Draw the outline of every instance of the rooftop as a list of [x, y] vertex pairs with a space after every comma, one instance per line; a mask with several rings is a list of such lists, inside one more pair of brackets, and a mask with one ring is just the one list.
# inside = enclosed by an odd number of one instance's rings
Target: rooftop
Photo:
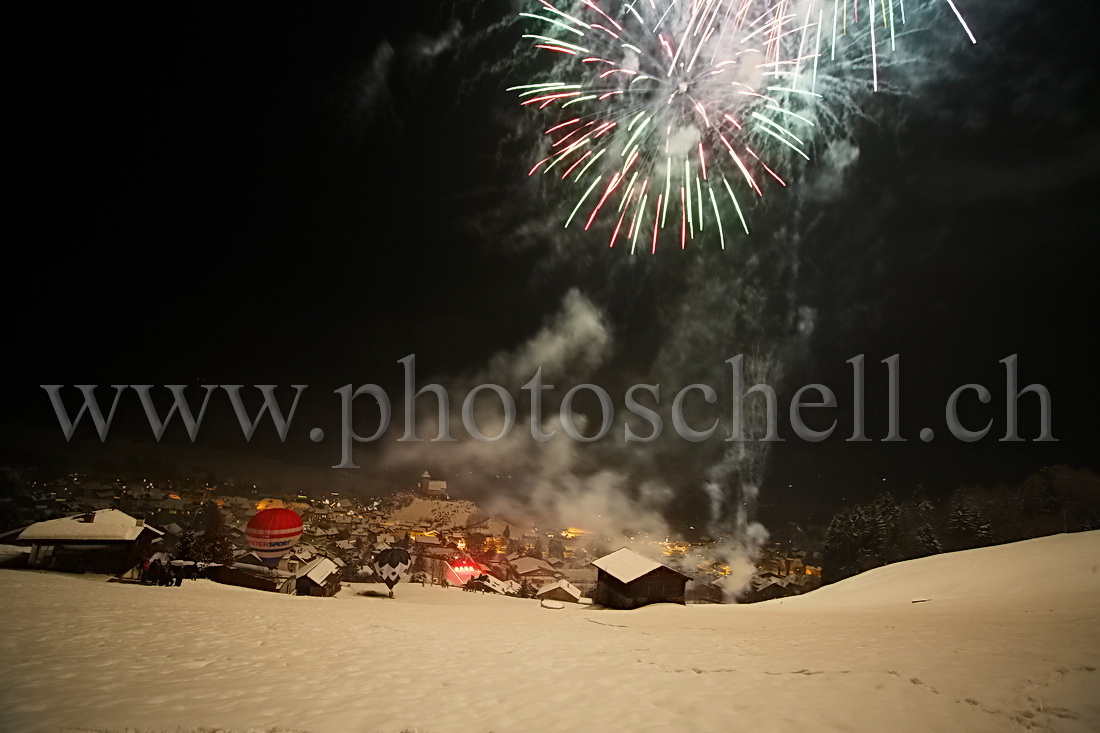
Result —
[[664, 567], [682, 575], [684, 574], [627, 548], [622, 548], [590, 563], [624, 583], [629, 583], [656, 569]]
[[[136, 539], [145, 528], [161, 536], [164, 532], [144, 524], [144, 522], [116, 509], [102, 509], [95, 512], [39, 522], [28, 526], [19, 536], [18, 540], [74, 540], [131, 541]], [[85, 521], [89, 515], [93, 521]]]

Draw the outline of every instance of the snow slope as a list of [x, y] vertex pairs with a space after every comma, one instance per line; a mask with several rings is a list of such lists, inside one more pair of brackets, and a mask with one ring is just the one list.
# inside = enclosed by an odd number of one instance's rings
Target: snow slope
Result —
[[0, 569], [0, 669], [0, 730], [14, 732], [68, 730], [393, 732], [398, 731], [931, 731], [1086, 731], [1100, 729], [1100, 531], [934, 557], [883, 568], [800, 597], [749, 606], [655, 606], [624, 612], [577, 606], [547, 610], [534, 601], [401, 584], [393, 600], [381, 597], [382, 586], [353, 586], [334, 599], [282, 596], [193, 580], [178, 589], [105, 583], [103, 578]]
[[[977, 613], [987, 608], [1008, 609], [1034, 609], [1094, 607], [1100, 599], [1100, 535], [1100, 531], [1040, 538], [1005, 545], [937, 555], [878, 568], [799, 597], [783, 600], [785, 606], [801, 609], [850, 608], [854, 606], [891, 606], [927, 599], [939, 608], [960, 609], [973, 607]], [[782, 601], [774, 601], [764, 605], [777, 605]]]
[[433, 526], [464, 527], [483, 517], [475, 502], [464, 500], [449, 500], [431, 499], [417, 496], [412, 498], [409, 504], [393, 511], [389, 516], [390, 521], [424, 523]]

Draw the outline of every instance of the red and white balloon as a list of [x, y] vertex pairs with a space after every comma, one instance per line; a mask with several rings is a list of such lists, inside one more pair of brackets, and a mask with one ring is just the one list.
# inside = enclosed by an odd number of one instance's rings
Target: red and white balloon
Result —
[[249, 545], [264, 564], [270, 567], [276, 567], [281, 559], [300, 539], [303, 529], [303, 524], [300, 516], [292, 510], [284, 508], [270, 508], [258, 512], [249, 522], [246, 529], [246, 537]]

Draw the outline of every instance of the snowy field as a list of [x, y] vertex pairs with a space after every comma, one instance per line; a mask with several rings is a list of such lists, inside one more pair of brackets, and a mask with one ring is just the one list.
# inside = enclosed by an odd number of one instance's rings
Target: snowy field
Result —
[[334, 599], [283, 596], [192, 580], [179, 589], [105, 583], [103, 577], [0, 570], [0, 617], [5, 630], [0, 645], [0, 727], [5, 731], [297, 731], [354, 733], [372, 731], [1005, 731], [1079, 731], [1100, 730], [1100, 531], [933, 557], [883, 568], [801, 597], [751, 606], [657, 606], [626, 612], [576, 606], [551, 611], [532, 601], [401, 584], [394, 599], [361, 595], [384, 586], [350, 586]]

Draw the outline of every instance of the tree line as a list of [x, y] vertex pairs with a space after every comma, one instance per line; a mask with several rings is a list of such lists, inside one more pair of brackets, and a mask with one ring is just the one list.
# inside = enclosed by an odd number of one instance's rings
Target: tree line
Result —
[[833, 582], [882, 565], [939, 553], [999, 544], [1060, 533], [1100, 529], [1100, 476], [1091, 470], [1059, 465], [1040, 469], [1016, 486], [963, 485], [957, 488], [945, 501], [934, 503], [919, 490], [910, 498], [900, 502], [890, 493], [883, 493], [870, 502], [843, 508], [830, 519], [822, 548], [823, 582]]
[[233, 565], [236, 548], [229, 534], [229, 530], [219, 507], [214, 501], [207, 501], [202, 504], [189, 525], [182, 528], [175, 550], [176, 559], [227, 565]]

